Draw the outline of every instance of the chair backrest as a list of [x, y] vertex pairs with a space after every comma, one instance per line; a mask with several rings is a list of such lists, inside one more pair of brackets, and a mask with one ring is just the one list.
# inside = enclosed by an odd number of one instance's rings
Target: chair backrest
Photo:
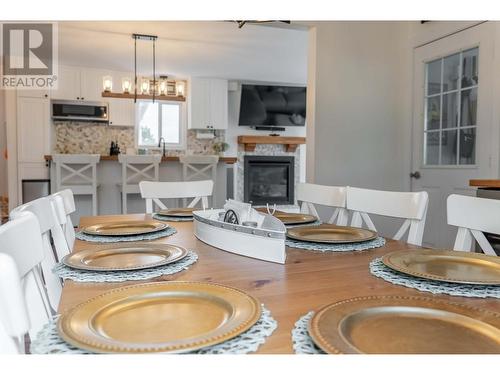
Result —
[[347, 225], [348, 216], [346, 208], [346, 187], [329, 186], [307, 183], [298, 183], [296, 191], [296, 196], [298, 201], [302, 202], [301, 207], [301, 212], [311, 214], [319, 218], [319, 215], [316, 209], [315, 204], [326, 206], [334, 208], [334, 211], [327, 223], [333, 223], [336, 221], [336, 225]]
[[186, 181], [196, 180], [203, 179], [201, 180], [210, 179], [216, 182], [216, 168], [219, 160], [219, 156], [213, 155], [179, 155], [179, 160], [183, 167], [183, 180]]
[[100, 159], [100, 155], [96, 154], [54, 154], [52, 158], [56, 166], [56, 190], [61, 190], [63, 186], [80, 185], [88, 185], [97, 188], [97, 170], [96, 166]]
[[24, 335], [29, 331], [29, 317], [28, 319], [26, 304], [24, 300], [19, 276], [15, 262], [9, 255], [0, 252], [0, 354], [17, 354], [24, 353]]
[[41, 233], [44, 256], [41, 265], [43, 276], [51, 305], [54, 311], [56, 311], [59, 303], [62, 287], [61, 281], [56, 275], [51, 272], [56, 263], [56, 258], [51, 243], [51, 238], [54, 239], [55, 252], [61, 257], [69, 253], [60, 224], [57, 220], [53, 205], [49, 197], [43, 197], [30, 202], [18, 207], [11, 211], [10, 217], [15, 220], [21, 213], [30, 212], [36, 216], [39, 226], [39, 233]]
[[500, 235], [500, 200], [481, 198], [452, 194], [447, 199], [447, 221], [449, 225], [458, 226], [458, 231], [454, 246], [454, 250], [465, 251], [472, 251], [473, 238], [477, 241], [484, 253], [491, 255], [497, 255], [483, 233], [484, 232]]
[[[0, 308], [5, 331], [12, 337], [27, 331], [33, 337], [50, 318], [53, 314], [40, 269], [45, 255], [39, 224], [34, 214], [30, 212], [18, 213], [16, 218], [0, 226], [0, 242], [2, 246], [0, 250], [0, 255], [7, 255], [12, 258], [16, 265], [16, 276], [13, 282], [13, 276], [4, 276], [4, 269], [0, 260], [0, 295]], [[23, 322], [22, 304], [18, 302], [8, 302], [18, 299], [16, 280], [19, 285], [23, 298], [28, 309], [29, 327]], [[3, 277], [8, 277], [12, 282], [7, 283]], [[8, 290], [3, 290], [3, 285]], [[5, 263], [10, 263], [7, 259]]]
[[194, 198], [188, 206], [189, 207], [193, 207], [201, 200], [203, 210], [208, 206], [208, 198], [206, 198], [212, 194], [214, 184], [212, 180], [205, 180], [201, 181], [177, 182], [159, 182], [143, 181], [139, 183], [140, 190], [142, 198], [146, 199], [146, 213], [153, 213], [153, 202], [158, 205], [161, 209], [167, 209], [164, 203], [160, 201], [160, 199], [181, 198]]
[[[71, 251], [74, 245], [75, 239], [75, 232], [71, 217], [71, 214], [75, 212], [76, 210], [74, 198], [72, 191], [70, 189], [66, 189], [55, 193], [51, 196], [61, 198], [61, 200], [55, 199], [57, 206], [58, 204], [59, 214], [63, 208], [66, 219], [60, 219], [60, 224], [62, 225], [64, 234], [68, 245], [69, 250]], [[62, 200], [62, 207], [60, 206]]]
[[426, 191], [418, 192], [401, 192], [385, 191], [347, 187], [347, 209], [353, 212], [351, 225], [357, 227], [362, 227], [364, 222], [370, 229], [376, 231], [376, 228], [368, 214], [373, 214], [391, 217], [406, 219], [403, 224], [392, 239], [401, 240], [408, 230], [408, 237], [407, 242], [416, 245], [421, 245], [424, 231], [428, 202], [428, 195]]
[[141, 181], [158, 181], [159, 177], [159, 167], [162, 157], [161, 155], [129, 155], [119, 154], [118, 159], [122, 166], [122, 185], [136, 185]]

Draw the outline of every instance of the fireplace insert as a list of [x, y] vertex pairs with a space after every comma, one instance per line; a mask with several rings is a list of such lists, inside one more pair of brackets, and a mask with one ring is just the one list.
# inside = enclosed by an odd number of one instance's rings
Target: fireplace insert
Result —
[[294, 204], [294, 156], [260, 156], [246, 155], [244, 158], [244, 202], [251, 202], [255, 205], [272, 204]]

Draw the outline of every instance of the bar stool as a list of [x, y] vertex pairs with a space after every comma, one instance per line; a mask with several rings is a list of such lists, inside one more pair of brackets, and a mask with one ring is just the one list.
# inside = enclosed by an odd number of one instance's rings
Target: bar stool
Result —
[[[190, 181], [212, 179], [214, 186], [213, 191], [216, 192], [216, 179], [217, 165], [220, 157], [216, 155], [179, 155], [179, 160], [182, 165], [183, 169], [182, 175], [183, 181]], [[211, 205], [215, 207], [215, 196], [212, 194], [211, 201]], [[186, 206], [186, 199], [183, 199], [183, 205]]]
[[94, 216], [98, 214], [97, 201], [97, 164], [100, 160], [100, 155], [96, 154], [54, 154], [53, 159], [56, 166], [56, 190], [59, 191], [66, 189], [70, 189], [74, 195], [92, 195], [92, 212]]
[[122, 182], [118, 184], [122, 197], [122, 213], [127, 215], [127, 194], [140, 194], [139, 182], [144, 181], [159, 181], [159, 167], [162, 157], [161, 155], [125, 155], [119, 154], [118, 159], [122, 166]]

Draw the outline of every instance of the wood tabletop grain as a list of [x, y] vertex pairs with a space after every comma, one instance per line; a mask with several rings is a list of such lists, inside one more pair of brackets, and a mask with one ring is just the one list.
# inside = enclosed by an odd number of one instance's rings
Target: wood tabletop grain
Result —
[[[214, 282], [242, 289], [259, 299], [271, 312], [279, 326], [260, 348], [257, 353], [293, 353], [291, 335], [294, 324], [301, 316], [326, 304], [354, 297], [373, 295], [389, 295], [422, 296], [500, 311], [500, 301], [493, 299], [454, 297], [421, 292], [408, 288], [391, 284], [370, 274], [368, 262], [391, 251], [403, 249], [417, 249], [418, 247], [398, 241], [388, 240], [386, 246], [381, 248], [357, 252], [337, 253], [322, 253], [288, 248], [286, 264], [277, 264], [237, 255], [212, 247], [196, 239], [193, 234], [193, 222], [169, 222], [178, 231], [175, 235], [155, 241], [162, 243], [171, 243], [196, 251], [200, 259], [187, 270], [176, 274], [154, 279], [149, 281], [177, 280]], [[64, 286], [59, 309], [61, 313], [90, 298], [116, 287], [139, 282], [117, 283], [79, 283], [67, 279]], [[141, 213], [131, 215], [83, 217], [80, 222], [81, 227], [94, 224], [126, 219], [133, 220], [151, 218]], [[92, 248], [97, 249], [103, 245], [76, 240], [74, 251]]]

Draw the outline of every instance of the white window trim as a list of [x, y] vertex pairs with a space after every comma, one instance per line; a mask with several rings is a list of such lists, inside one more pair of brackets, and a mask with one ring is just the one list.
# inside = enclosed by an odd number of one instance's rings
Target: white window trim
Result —
[[[180, 126], [180, 143], [165, 143], [165, 150], [185, 150], [187, 146], [187, 107], [185, 102], [172, 101], [164, 100], [158, 100], [159, 105], [163, 103], [169, 104], [178, 105], [180, 109], [179, 113], [180, 119], [179, 118]], [[139, 145], [139, 133], [140, 123], [137, 115], [138, 111], [137, 108], [135, 114], [136, 118], [135, 135], [135, 147], [138, 148], [152, 150], [158, 150], [162, 151], [163, 147], [163, 142], [160, 147], [157, 146]], [[143, 102], [148, 101], [146, 100], [142, 100]]]

